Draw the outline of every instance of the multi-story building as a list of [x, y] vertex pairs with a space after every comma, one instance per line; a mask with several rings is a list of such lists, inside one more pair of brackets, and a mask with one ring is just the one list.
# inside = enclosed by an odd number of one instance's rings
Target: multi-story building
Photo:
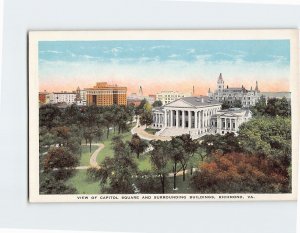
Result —
[[68, 105], [76, 104], [76, 92], [69, 92], [66, 91], [62, 92], [54, 92], [50, 94], [50, 103], [55, 104], [64, 103]]
[[87, 103], [88, 106], [92, 105], [103, 106], [109, 106], [114, 104], [119, 105], [126, 105], [127, 103], [127, 87], [120, 87], [116, 85], [110, 85], [106, 83], [108, 82], [97, 82], [95, 86], [92, 88], [87, 88], [85, 89], [86, 93], [86, 97]]
[[79, 106], [85, 106], [86, 104], [86, 90], [82, 90], [78, 87], [76, 91], [76, 104]]
[[191, 93], [182, 93], [174, 91], [163, 91], [161, 92], [156, 94], [156, 100], [160, 100], [161, 101], [163, 105], [170, 103], [178, 99], [185, 97], [190, 97], [191, 95]]
[[254, 106], [258, 100], [260, 98], [261, 94], [258, 87], [258, 83], [256, 80], [256, 84], [255, 89], [253, 89], [247, 90], [242, 84], [242, 87], [228, 87], [228, 84], [225, 88], [224, 83], [224, 81], [222, 75], [223, 74], [220, 74], [217, 83], [217, 89], [213, 92], [211, 92], [210, 87], [208, 91], [208, 96], [212, 99], [222, 102], [226, 101], [230, 103], [232, 103], [237, 100], [241, 101], [243, 107], [245, 107]]
[[250, 110], [235, 108], [233, 109], [221, 110], [221, 105], [219, 101], [210, 98], [206, 96], [199, 96], [197, 97], [184, 97], [167, 104], [161, 107], [153, 108], [152, 112], [153, 116], [153, 122], [151, 128], [160, 129], [156, 134], [162, 136], [170, 137], [171, 136], [178, 136], [184, 134], [190, 134], [192, 138], [197, 138], [209, 134], [226, 134], [228, 131], [237, 134], [240, 124], [247, 121], [251, 118], [251, 114]]

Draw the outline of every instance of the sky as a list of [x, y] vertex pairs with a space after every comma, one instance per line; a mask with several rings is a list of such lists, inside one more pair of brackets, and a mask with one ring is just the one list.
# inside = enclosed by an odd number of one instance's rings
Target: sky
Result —
[[247, 88], [255, 87], [255, 81], [257, 80], [261, 91], [289, 91], [290, 59], [290, 47], [289, 40], [137, 40], [130, 40], [118, 41], [39, 41], [39, 75], [40, 91], [74, 91], [78, 86], [82, 89], [94, 86], [96, 82], [106, 82], [128, 87], [128, 94], [138, 92], [139, 86], [142, 86], [144, 94], [155, 94], [161, 91], [169, 91], [192, 92], [194, 86], [196, 95], [206, 95], [209, 88], [215, 90], [218, 76], [221, 72], [226, 86], [233, 87], [239, 87], [243, 85]]

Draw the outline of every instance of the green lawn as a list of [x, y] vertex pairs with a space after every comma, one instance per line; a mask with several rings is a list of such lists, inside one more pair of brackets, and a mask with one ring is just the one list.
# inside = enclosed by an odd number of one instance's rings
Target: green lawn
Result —
[[139, 156], [141, 157], [139, 159], [135, 158], [135, 160], [138, 165], [139, 170], [144, 171], [148, 171], [146, 170], [150, 171], [151, 170], [151, 166], [150, 157], [149, 153], [147, 153]]
[[90, 157], [94, 151], [98, 148], [98, 146], [92, 145], [91, 149], [91, 153], [90, 154], [90, 149], [89, 145], [82, 145], [81, 148], [82, 149], [80, 161], [80, 166], [89, 166], [90, 164]]
[[70, 178], [66, 183], [66, 184], [71, 186], [77, 189], [77, 192], [80, 194], [96, 194], [100, 193], [100, 188], [99, 181], [90, 181], [87, 177], [86, 172], [88, 171], [84, 170], [77, 170], [73, 177]]
[[104, 148], [98, 153], [97, 160], [98, 164], [99, 164], [103, 161], [105, 157], [113, 157], [112, 142], [112, 138], [115, 136], [119, 135], [121, 136], [123, 140], [128, 141], [132, 140], [131, 139], [131, 132], [128, 132], [119, 134], [116, 132], [111, 131], [108, 138], [105, 137], [105, 138], [101, 140], [101, 144], [102, 142], [104, 144]]
[[186, 171], [186, 178], [184, 182], [183, 179], [182, 174], [181, 176], [177, 176], [176, 181], [177, 190], [173, 190], [173, 177], [168, 177], [168, 180], [169, 184], [166, 190], [166, 193], [172, 193], [176, 194], [187, 193], [196, 193], [191, 189], [190, 185], [190, 181], [191, 175], [190, 177], [189, 171]]

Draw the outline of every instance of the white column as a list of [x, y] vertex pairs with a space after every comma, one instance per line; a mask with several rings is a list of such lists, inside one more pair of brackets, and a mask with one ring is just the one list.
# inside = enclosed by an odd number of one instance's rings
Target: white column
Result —
[[165, 108], [164, 117], [164, 127], [167, 127], [167, 111]]
[[178, 128], [179, 124], [179, 110], [176, 110], [176, 128]]
[[185, 110], [182, 110], [182, 128], [185, 128]]
[[173, 127], [173, 110], [171, 110], [170, 115], [171, 118], [170, 127]]
[[204, 110], [202, 110], [201, 115], [201, 123], [202, 121], [201, 126], [202, 130], [204, 127]]
[[197, 116], [198, 112], [196, 111], [194, 111], [194, 116], [195, 116], [194, 120], [195, 124], [195, 128], [199, 128], [198, 127], [197, 121], [198, 122]]
[[191, 112], [189, 109], [188, 114], [188, 127], [190, 130], [191, 126]]

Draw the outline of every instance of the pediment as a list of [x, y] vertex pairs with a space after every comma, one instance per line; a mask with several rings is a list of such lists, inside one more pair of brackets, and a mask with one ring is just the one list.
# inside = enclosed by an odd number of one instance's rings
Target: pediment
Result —
[[165, 105], [165, 107], [184, 107], [182, 108], [187, 107], [194, 107], [193, 105], [186, 102], [180, 99], [176, 100], [170, 103]]

